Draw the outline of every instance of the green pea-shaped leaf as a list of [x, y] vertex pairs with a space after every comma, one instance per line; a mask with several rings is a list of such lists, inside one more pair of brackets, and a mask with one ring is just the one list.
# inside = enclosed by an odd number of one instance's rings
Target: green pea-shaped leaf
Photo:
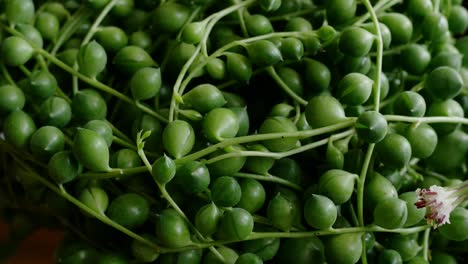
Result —
[[37, 14], [35, 20], [35, 26], [41, 34], [44, 39], [52, 41], [55, 41], [59, 33], [60, 29], [60, 24], [59, 20], [54, 14], [44, 11]]
[[45, 100], [40, 106], [38, 116], [38, 121], [45, 125], [49, 125], [59, 127], [63, 127], [69, 123], [71, 119], [72, 113], [70, 104], [64, 99], [60, 97], [53, 96]]
[[222, 216], [222, 212], [214, 203], [210, 203], [200, 208], [197, 213], [195, 217], [195, 225], [202, 235], [207, 236], [211, 236], [216, 232], [218, 228], [219, 222]]
[[294, 17], [290, 19], [287, 21], [285, 26], [284, 31], [294, 31], [303, 32], [312, 31], [313, 29], [313, 27], [311, 23], [306, 19], [300, 16], [296, 17]]
[[431, 54], [426, 45], [418, 44], [411, 44], [401, 51], [401, 64], [402, 68], [412, 74], [422, 74], [426, 69], [431, 61]]
[[336, 205], [342, 204], [349, 200], [354, 190], [354, 185], [356, 180], [358, 176], [343, 170], [333, 169], [329, 170], [322, 175], [319, 180], [319, 193], [324, 195], [331, 199]]
[[305, 113], [307, 121], [312, 128], [318, 128], [322, 127], [336, 124], [341, 122], [346, 119], [345, 113], [343, 107], [337, 99], [329, 95], [319, 95], [311, 98], [308, 103], [306, 107]]
[[87, 168], [93, 171], [106, 171], [110, 170], [109, 163], [109, 149], [107, 144], [104, 138], [100, 136], [97, 132], [87, 129], [82, 128], [78, 128], [73, 142], [72, 149], [73, 153], [78, 160]]
[[[405, 15], [400, 13], [393, 12], [389, 12], [383, 15], [378, 19], [388, 27], [391, 33], [392, 39], [392, 44], [403, 44], [408, 43], [411, 38], [413, 34], [413, 24], [411, 20]], [[420, 28], [422, 28], [424, 33], [426, 30], [426, 26], [424, 25]]]
[[277, 254], [274, 259], [280, 263], [325, 263], [324, 246], [321, 240], [316, 236], [309, 236], [311, 237], [295, 238], [281, 239], [280, 246]]
[[146, 100], [152, 98], [158, 94], [162, 85], [162, 82], [160, 68], [145, 67], [140, 69], [134, 73], [131, 79], [130, 83], [130, 87], [132, 94], [133, 98], [137, 100]]
[[329, 0], [323, 1], [325, 4], [325, 8], [328, 22], [332, 25], [340, 25], [345, 24], [351, 20], [355, 16], [357, 5], [355, 0]]
[[424, 97], [419, 94], [415, 92], [411, 91], [405, 91], [398, 95], [396, 99], [393, 104], [393, 109], [395, 114], [402, 115], [420, 117], [424, 116], [426, 109], [426, 103]]
[[259, 210], [263, 206], [266, 199], [266, 192], [263, 186], [259, 181], [252, 179], [241, 179], [239, 182], [241, 189], [242, 196], [237, 206], [246, 210], [251, 213], [254, 213]]
[[[443, 172], [452, 171], [458, 167], [463, 164], [465, 156], [468, 150], [468, 135], [460, 130], [455, 130], [455, 131], [447, 135], [438, 138], [438, 142], [435, 149], [432, 154], [428, 157], [426, 161], [428, 167], [436, 171]], [[450, 156], [450, 159], [446, 158]]]
[[226, 64], [222, 59], [218, 58], [212, 58], [207, 61], [205, 68], [205, 69], [209, 76], [216, 80], [221, 80], [225, 78], [226, 74]]
[[442, 236], [450, 240], [457, 241], [463, 241], [468, 239], [468, 233], [467, 229], [468, 225], [468, 209], [461, 207], [456, 207], [450, 214], [450, 224], [446, 224], [439, 227], [439, 230]]
[[10, 0], [5, 2], [5, 9], [4, 11], [6, 15], [8, 21], [12, 24], [19, 24], [23, 23], [28, 24], [32, 24], [34, 19], [35, 11], [35, 6], [33, 0]]
[[73, 155], [71, 151], [62, 151], [54, 154], [51, 158], [48, 163], [48, 167], [49, 177], [53, 180], [58, 184], [63, 184], [72, 181], [79, 174], [82, 169], [81, 165], [76, 159]]
[[159, 215], [156, 222], [156, 236], [158, 240], [163, 245], [170, 248], [177, 248], [181, 247], [186, 246], [192, 243], [190, 237], [190, 232], [187, 224], [183, 218], [173, 209], [164, 209]]
[[[207, 164], [208, 169], [210, 170], [210, 174], [214, 176], [220, 176], [231, 175], [240, 171], [243, 167], [245, 163], [247, 158], [244, 156], [236, 156], [232, 157], [226, 158]], [[233, 145], [228, 147], [221, 150], [216, 151], [209, 155], [209, 158], [215, 158], [218, 156], [229, 153], [236, 152], [244, 151], [246, 149], [240, 145]]]
[[[268, 118], [264, 121], [260, 127], [259, 132], [261, 134], [273, 133], [296, 132], [297, 128], [291, 120], [285, 117], [278, 116]], [[264, 145], [271, 151], [277, 152], [286, 151], [290, 150], [297, 146], [298, 142], [297, 138], [282, 138], [278, 139], [274, 139], [268, 140], [263, 141]]]
[[355, 126], [356, 131], [359, 138], [364, 141], [370, 143], [375, 143], [380, 141], [386, 136], [388, 128], [387, 122], [384, 116], [378, 112], [374, 111], [368, 111], [361, 114], [356, 121]]
[[237, 133], [236, 136], [244, 136], [248, 135], [249, 130], [250, 126], [250, 119], [247, 111], [247, 107], [230, 107], [229, 109], [235, 113], [237, 117], [239, 125], [239, 128]]
[[293, 215], [295, 214], [295, 209], [292, 203], [284, 195], [278, 194], [268, 203], [267, 212], [267, 217], [272, 225], [284, 231], [289, 231], [293, 224], [294, 219]]
[[192, 149], [194, 145], [195, 141], [195, 135], [194, 131], [192, 127], [188, 122], [180, 120], [176, 120], [168, 124], [164, 130], [162, 135], [164, 148], [170, 155], [176, 158], [180, 158], [184, 156], [189, 153]]
[[36, 126], [33, 119], [25, 112], [19, 110], [11, 113], [4, 119], [3, 124], [3, 133], [7, 142], [17, 148], [26, 149], [29, 143], [31, 137], [36, 130]]
[[[421, 28], [422, 30], [422, 34], [426, 40], [436, 42], [440, 42], [446, 38], [448, 32], [449, 34], [448, 27], [449, 27], [447, 19], [441, 12], [431, 12], [425, 16], [422, 22]], [[395, 24], [399, 23], [397, 21]], [[389, 27], [391, 30], [390, 26]], [[393, 31], [392, 34], [393, 36]]]
[[424, 208], [418, 208], [414, 205], [418, 200], [418, 196], [417, 198], [416, 192], [412, 191], [408, 192], [406, 192], [399, 195], [399, 199], [400, 199], [406, 202], [408, 215], [405, 224], [404, 222], [404, 227], [407, 227], [412, 226], [417, 224], [423, 220], [426, 213], [426, 209]]
[[43, 48], [43, 39], [41, 34], [33, 25], [27, 24], [20, 24], [16, 25], [15, 29], [19, 32], [30, 42], [36, 47], [39, 48]]
[[254, 222], [251, 214], [247, 211], [241, 208], [233, 208], [225, 211], [224, 215], [221, 219], [217, 234], [217, 237], [224, 240], [241, 240], [245, 238], [253, 232]]
[[313, 227], [317, 229], [327, 229], [333, 226], [337, 218], [337, 209], [334, 203], [330, 199], [325, 196], [319, 195], [313, 195], [307, 199], [304, 205], [304, 216], [308, 224]]
[[[275, 162], [274, 158], [264, 157], [252, 156], [248, 156], [244, 168], [254, 173], [265, 175], [273, 166]], [[248, 146], [248, 150], [253, 151], [269, 152], [268, 148], [260, 144], [256, 144], [254, 145]]]
[[388, 199], [382, 200], [378, 203], [374, 210], [374, 223], [379, 226], [389, 229], [393, 229], [403, 227], [406, 221], [408, 216], [408, 212], [406, 202], [400, 199], [396, 198], [390, 198]]
[[117, 69], [126, 74], [130, 75], [142, 68], [156, 66], [156, 64], [152, 58], [145, 50], [140, 47], [136, 46], [126, 46], [118, 51], [114, 58], [112, 62], [116, 67]]
[[405, 137], [395, 133], [390, 133], [385, 136], [383, 140], [377, 143], [376, 147], [376, 151], [381, 160], [381, 162], [388, 166], [395, 168], [402, 168], [408, 164], [412, 155], [411, 145]]
[[206, 190], [210, 183], [210, 173], [208, 169], [204, 164], [199, 161], [189, 161], [177, 169], [176, 174], [176, 179], [175, 177], [177, 183], [183, 191], [189, 194], [201, 192]]
[[314, 91], [318, 93], [328, 90], [330, 84], [331, 78], [331, 73], [329, 69], [326, 65], [319, 61], [311, 59], [304, 59], [305, 76], [305, 80], [307, 85]]
[[239, 129], [239, 121], [236, 114], [232, 110], [225, 108], [216, 108], [207, 113], [202, 122], [203, 131], [206, 137], [212, 142], [219, 142], [225, 139], [235, 137]]
[[447, 66], [441, 66], [430, 72], [425, 82], [425, 87], [436, 99], [441, 100], [445, 100], [453, 98], [460, 93], [464, 84], [462, 79], [458, 72], [454, 69]]
[[405, 136], [409, 142], [411, 146], [413, 156], [419, 158], [423, 158], [421, 159], [427, 158], [432, 155], [438, 143], [438, 138], [437, 134], [433, 128], [427, 124], [424, 123], [420, 124], [413, 124], [408, 127], [405, 132]]
[[150, 204], [145, 198], [138, 194], [132, 193], [125, 193], [120, 195], [113, 199], [106, 213], [109, 218], [123, 226], [127, 228], [132, 229], [137, 228], [141, 226], [145, 223], [149, 216], [150, 210]]
[[112, 168], [121, 168], [123, 169], [128, 168], [132, 168], [136, 167], [141, 166], [142, 162], [140, 157], [138, 156], [137, 151], [128, 148], [124, 148], [114, 152], [111, 156], [111, 158], [110, 163]]
[[245, 24], [248, 32], [250, 36], [256, 36], [268, 34], [273, 32], [273, 27], [270, 20], [265, 16], [261, 14], [257, 14], [251, 15], [247, 14], [245, 17]]
[[166, 3], [159, 5], [153, 12], [151, 16], [152, 17], [153, 27], [159, 31], [171, 34], [177, 33], [184, 25], [189, 18], [191, 13], [189, 7], [175, 2], [166, 2]]
[[82, 127], [84, 128], [95, 131], [96, 132], [103, 138], [104, 138], [108, 146], [110, 147], [112, 143], [113, 139], [113, 133], [112, 129], [106, 121], [102, 120], [92, 120], [88, 122]]
[[375, 38], [373, 34], [364, 29], [357, 27], [347, 27], [342, 33], [339, 40], [339, 47], [340, 51], [347, 55], [355, 57], [361, 57], [367, 55], [372, 47]]
[[101, 120], [106, 118], [107, 112], [107, 105], [104, 99], [96, 90], [90, 89], [81, 90], [73, 96], [71, 106], [73, 114], [77, 119], [84, 121], [97, 120]]
[[277, 10], [281, 6], [282, 0], [260, 0], [259, 2], [262, 9], [267, 12], [273, 12]]
[[192, 108], [197, 111], [201, 113], [205, 113], [216, 108], [222, 107], [222, 106], [227, 103], [221, 91], [215, 86], [211, 84], [202, 84], [195, 87], [183, 95], [182, 98], [185, 106]]
[[205, 33], [206, 23], [200, 22], [192, 22], [188, 24], [184, 27], [184, 28], [181, 36], [183, 41], [190, 44], [198, 44], [201, 40], [203, 36]]
[[7, 114], [14, 111], [23, 109], [26, 100], [23, 91], [19, 88], [15, 86], [11, 85], [3, 85], [1, 86], [0, 87], [0, 115]]
[[234, 53], [230, 53], [226, 55], [227, 58], [226, 63], [226, 69], [230, 78], [241, 82], [245, 82], [249, 80], [251, 78], [252, 74], [252, 65], [248, 58], [240, 54]]
[[371, 94], [374, 81], [368, 77], [360, 73], [349, 73], [342, 78], [339, 82], [337, 92], [339, 100], [343, 103], [349, 105], [360, 105], [366, 102], [369, 98]]
[[344, 154], [336, 147], [334, 145], [332, 141], [329, 141], [328, 145], [327, 143], [326, 158], [327, 164], [333, 169], [343, 169], [344, 163]]
[[[208, 251], [206, 255], [204, 256], [203, 261], [202, 263], [207, 264], [225, 264], [223, 263], [235, 264], [236, 260], [238, 259], [238, 255], [236, 251], [228, 247], [222, 246], [224, 247], [217, 247], [216, 249], [219, 254], [216, 254], [211, 251]], [[220, 255], [222, 256], [217, 256]]]
[[78, 195], [78, 199], [88, 207], [94, 211], [95, 211], [100, 214], [104, 214], [107, 208], [109, 203], [109, 199], [107, 194], [102, 188], [93, 186], [94, 187], [89, 187], [82, 190], [80, 194]]
[[214, 181], [211, 187], [211, 197], [214, 203], [219, 206], [226, 207], [232, 207], [236, 205], [240, 201], [242, 193], [241, 188], [237, 180], [230, 176], [221, 176]]
[[304, 45], [302, 41], [297, 38], [283, 38], [285, 39], [281, 39], [281, 43], [280, 50], [283, 58], [289, 60], [298, 60], [302, 58], [304, 54]]
[[343, 234], [335, 235], [328, 237], [325, 241], [325, 254], [327, 263], [346, 264], [352, 264], [357, 263], [361, 256], [362, 248], [362, 233], [350, 233], [348, 234]]
[[55, 127], [51, 126], [42, 126], [32, 134], [30, 141], [30, 149], [33, 154], [40, 159], [47, 160], [53, 155], [58, 152], [64, 149], [65, 142], [65, 138], [63, 132], [59, 129]]
[[112, 53], [116, 53], [122, 48], [126, 46], [128, 42], [128, 38], [124, 30], [118, 27], [114, 26], [107, 26], [99, 28], [95, 35], [96, 40], [100, 43], [107, 52]]
[[273, 43], [267, 40], [260, 40], [250, 44], [246, 47], [248, 55], [253, 64], [257, 65], [259, 67], [264, 67], [271, 66], [283, 60], [281, 52]]
[[[432, 102], [429, 107], [427, 112], [427, 116], [437, 116], [458, 117], [464, 117], [464, 108], [454, 99], [443, 100], [444, 101], [437, 100]], [[460, 125], [459, 123], [433, 123], [431, 125], [439, 136], [447, 135], [455, 131]]]
[[44, 99], [48, 98], [54, 95], [58, 86], [57, 81], [54, 75], [52, 75], [49, 71], [45, 70], [39, 70], [33, 72], [29, 77], [29, 86], [25, 92], [33, 98], [37, 98]]
[[164, 185], [172, 180], [176, 173], [176, 165], [174, 161], [172, 159], [165, 155], [163, 155], [154, 162], [152, 166], [152, 175], [154, 180], [160, 184]]
[[9, 66], [19, 66], [24, 64], [30, 60], [34, 54], [34, 50], [32, 46], [24, 39], [20, 37], [15, 36], [11, 36], [2, 40], [0, 54], [1, 54], [1, 58], [4, 63]]
[[366, 206], [372, 213], [375, 206], [382, 200], [392, 198], [396, 198], [398, 195], [397, 191], [391, 181], [378, 173], [373, 173], [368, 180], [364, 189], [365, 203]]
[[[417, 239], [414, 235], [410, 234], [393, 234], [388, 240], [387, 244], [387, 248], [395, 250], [399, 253], [403, 261], [408, 261], [414, 258], [421, 251], [422, 247], [418, 243]], [[445, 226], [450, 226], [449, 224]], [[462, 229], [465, 230], [467, 229]]]
[[[131, 251], [134, 258], [138, 261], [140, 261], [144, 263], [150, 263], [155, 261], [160, 255], [160, 253], [153, 247], [136, 239], [134, 239], [131, 244]], [[153, 235], [145, 233], [141, 235], [141, 236], [147, 240], [157, 244], [157, 240]], [[108, 262], [102, 262], [104, 263], [100, 263], [98, 264], [103, 264]]]
[[94, 78], [105, 69], [107, 62], [107, 55], [104, 49], [97, 41], [92, 41], [87, 44], [81, 47], [78, 52], [77, 61], [79, 67], [79, 71], [85, 75], [89, 77]]

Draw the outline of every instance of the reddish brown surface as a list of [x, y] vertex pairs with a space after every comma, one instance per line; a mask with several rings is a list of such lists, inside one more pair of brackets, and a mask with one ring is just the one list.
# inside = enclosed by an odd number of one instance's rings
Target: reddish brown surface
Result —
[[[38, 230], [32, 234], [29, 238], [24, 241], [14, 256], [4, 264], [50, 264], [54, 263], [53, 258], [53, 254], [54, 250], [57, 246], [63, 235], [61, 232], [48, 230]], [[0, 222], [0, 244], [7, 239], [7, 226], [3, 223]]]

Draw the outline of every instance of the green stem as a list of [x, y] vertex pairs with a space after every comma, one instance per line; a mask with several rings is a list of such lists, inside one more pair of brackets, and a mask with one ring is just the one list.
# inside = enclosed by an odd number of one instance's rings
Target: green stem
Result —
[[[384, 11], [392, 7], [393, 6], [402, 2], [402, 0], [390, 0], [392, 1], [384, 0], [380, 0], [373, 8], [375, 13], [383, 12]], [[355, 25], [359, 25], [363, 23], [369, 19], [371, 15], [370, 14], [369, 12], [361, 16], [354, 24]]]
[[355, 122], [355, 118], [350, 118], [346, 120], [337, 124], [316, 129], [293, 132], [278, 133], [260, 134], [246, 136], [227, 139], [196, 152], [175, 160], [176, 163], [181, 164], [192, 160], [196, 160], [217, 150], [222, 149], [228, 146], [251, 142], [269, 140], [273, 139], [292, 138], [296, 138], [301, 139], [319, 135], [332, 132], [352, 126]]
[[447, 177], [439, 173], [432, 171], [426, 169], [416, 165], [411, 165], [412, 169], [413, 169], [419, 173], [429, 176], [433, 177], [441, 181], [441, 182], [445, 182], [449, 180]]
[[121, 131], [116, 127], [115, 127], [113, 123], [106, 120], [104, 121], [111, 127], [112, 131], [115, 135], [133, 146], [133, 140], [130, 139], [126, 134]]
[[113, 140], [112, 141], [122, 146], [133, 150], [137, 150], [136, 146], [133, 146], [135, 145], [129, 143], [125, 140], [117, 136], [113, 136]]
[[420, 81], [420, 82], [413, 86], [410, 90], [410, 91], [417, 92], [418, 92], [424, 88], [424, 81]]
[[[204, 20], [208, 21], [208, 23], [202, 39], [195, 51], [189, 59], [184, 65], [179, 74], [174, 85], [173, 90], [173, 95], [171, 99], [169, 114], [169, 121], [173, 121], [176, 108], [177, 108], [177, 96], [181, 96], [185, 87], [184, 85], [181, 85], [188, 70], [194, 61], [201, 51], [207, 57], [207, 49], [206, 44], [210, 33], [217, 21], [218, 21], [223, 17], [239, 9], [249, 5], [255, 1], [251, 0], [248, 0], [239, 4], [231, 6], [208, 17]], [[193, 78], [193, 74], [198, 71], [200, 67], [198, 67], [190, 73], [192, 77], [188, 78], [189, 80]], [[199, 66], [204, 67], [208, 59]]]
[[[326, 144], [330, 141], [327, 137], [326, 139], [319, 140], [291, 150], [282, 152], [274, 152], [252, 151], [239, 151], [222, 154], [218, 156], [205, 161], [203, 162], [206, 164], [210, 164], [227, 158], [238, 157], [246, 157], [250, 156], [263, 157], [270, 157], [275, 159], [279, 159], [290, 156], [310, 150]], [[347, 137], [354, 133], [354, 129], [350, 129], [343, 132], [333, 135], [333, 140], [335, 140]]]
[[175, 110], [177, 107], [177, 96], [180, 96], [180, 86], [186, 73], [187, 73], [191, 65], [198, 55], [201, 49], [201, 45], [198, 45], [196, 49], [192, 55], [184, 65], [181, 70], [179, 74], [173, 87], [173, 94], [171, 100], [169, 114], [169, 122], [172, 122], [174, 119]]
[[110, 171], [101, 173], [91, 172], [82, 173], [77, 176], [78, 178], [95, 179], [95, 180], [110, 179], [125, 175], [129, 175], [141, 173], [146, 172], [147, 170], [145, 166], [141, 166], [137, 167], [121, 169], [117, 168], [112, 168]]
[[4, 77], [5, 77], [6, 81], [12, 85], [15, 86], [17, 86], [16, 83], [11, 76], [8, 70], [4, 64], [0, 62], [0, 67]]
[[97, 31], [100, 25], [114, 6], [119, 0], [111, 0], [101, 11], [100, 13], [93, 23], [85, 36], [82, 41], [81, 46], [83, 46], [87, 44], [92, 38]]
[[92, 12], [88, 12], [90, 11], [85, 8], [85, 6], [81, 6], [75, 13], [63, 26], [56, 41], [54, 46], [50, 52], [50, 54], [54, 57], [61, 47], [73, 34], [79, 27], [82, 23], [85, 20], [90, 16]]
[[[169, 204], [184, 220], [191, 228], [195, 233], [196, 236], [202, 241], [207, 241], [204, 237], [195, 226], [191, 222], [184, 212], [183, 212], [167, 191], [164, 185], [161, 184], [155, 180], [155, 182], [159, 189], [161, 193], [161, 195]], [[138, 138], [137, 142], [138, 148], [138, 153], [140, 157], [145, 165], [148, 172], [152, 173], [152, 167], [147, 158], [144, 152], [142, 147], [140, 148], [141, 143], [143, 143], [144, 138], [143, 137], [141, 142], [140, 143]], [[210, 246], [209, 249], [211, 251], [217, 256], [223, 258], [221, 254], [212, 246]]]
[[[31, 41], [30, 44], [34, 49], [36, 53], [42, 56], [62, 69], [75, 76], [79, 79], [97, 89], [116, 97], [122, 101], [127, 102], [125, 103], [135, 104], [139, 109], [165, 123], [168, 123], [167, 119], [155, 111], [148, 107], [140, 103], [136, 102], [131, 98], [107, 85], [95, 79], [86, 76], [78, 72], [74, 69], [57, 58], [45, 50], [37, 47]], [[2, 23], [0, 23], [0, 27], [4, 29], [8, 32], [13, 35], [22, 37], [22, 34], [15, 30], [9, 27]]]
[[374, 9], [372, 5], [369, 0], [364, 0], [362, 1], [366, 8], [374, 25], [374, 29], [376, 33], [377, 54], [376, 59], [376, 74], [373, 88], [374, 90], [374, 107], [375, 111], [379, 111], [380, 95], [381, 78], [382, 66], [383, 54], [382, 56], [383, 50], [383, 43], [381, 31], [378, 19]]
[[424, 231], [423, 242], [423, 257], [425, 261], [429, 261], [429, 240], [431, 229], [429, 228]]
[[163, 122], [167, 122], [167, 119], [162, 116], [158, 113], [147, 107], [141, 104], [135, 102], [129, 97], [108, 86], [107, 85], [96, 80], [88, 77], [76, 71], [71, 67], [61, 61], [44, 50], [40, 49], [36, 49], [36, 52], [46, 58], [50, 61], [71, 74], [77, 76], [81, 80], [102, 91], [114, 96], [127, 103], [134, 104], [141, 110], [146, 113], [154, 117]]
[[436, 12], [440, 12], [440, 0], [433, 0], [434, 7], [434, 11]]
[[359, 224], [364, 227], [364, 216], [363, 212], [364, 212], [363, 206], [364, 196], [364, 185], [369, 167], [373, 153], [374, 148], [376, 144], [369, 144], [363, 164], [359, 178], [358, 184], [357, 187], [357, 207]]
[[354, 227], [323, 230], [312, 231], [304, 232], [253, 232], [247, 237], [240, 241], [239, 240], [223, 241], [218, 240], [191, 246], [178, 250], [198, 249], [213, 246], [217, 246], [250, 240], [254, 240], [266, 238], [304, 238], [318, 236], [324, 236], [341, 234], [352, 233], [377, 232], [394, 233], [407, 234], [418, 233], [426, 230], [431, 227], [427, 225], [407, 228], [387, 229], [372, 225], [368, 226], [362, 227]]
[[182, 28], [178, 33], [176, 40], [180, 41], [182, 34], [184, 30], [187, 26], [189, 24], [194, 20], [201, 10], [201, 6], [200, 8], [199, 6], [195, 8], [190, 15], [190, 16], [185, 22], [185, 23]]
[[388, 122], [399, 122], [420, 123], [459, 123], [464, 125], [468, 125], [468, 118], [458, 117], [435, 116], [433, 117], [412, 117], [408, 116], [392, 115], [386, 115], [384, 116]]
[[272, 66], [271, 66], [266, 69], [269, 74], [277, 83], [283, 90], [287, 94], [294, 100], [300, 104], [305, 106], [306, 104], [307, 106], [308, 102], [294, 92], [282, 79], [277, 73], [274, 67]]
[[299, 185], [279, 177], [269, 174], [265, 175], [248, 173], [238, 172], [232, 175], [233, 177], [244, 178], [248, 178], [257, 180], [262, 181], [272, 182], [275, 183], [289, 187], [298, 191], [302, 191], [302, 187]]
[[94, 217], [103, 223], [110, 226], [136, 240], [153, 248], [157, 251], [160, 252], [165, 249], [158, 245], [142, 237], [130, 230], [113, 221], [105, 215], [94, 210], [88, 207], [77, 199], [68, 193], [62, 185], [56, 186], [50, 182], [39, 175], [25, 163], [21, 158], [14, 156], [16, 162], [17, 162], [25, 169], [30, 173], [30, 176], [34, 178], [51, 190], [64, 198], [85, 212]]
[[31, 74], [31, 71], [28, 69], [23, 65], [19, 65], [18, 67], [28, 78]]

